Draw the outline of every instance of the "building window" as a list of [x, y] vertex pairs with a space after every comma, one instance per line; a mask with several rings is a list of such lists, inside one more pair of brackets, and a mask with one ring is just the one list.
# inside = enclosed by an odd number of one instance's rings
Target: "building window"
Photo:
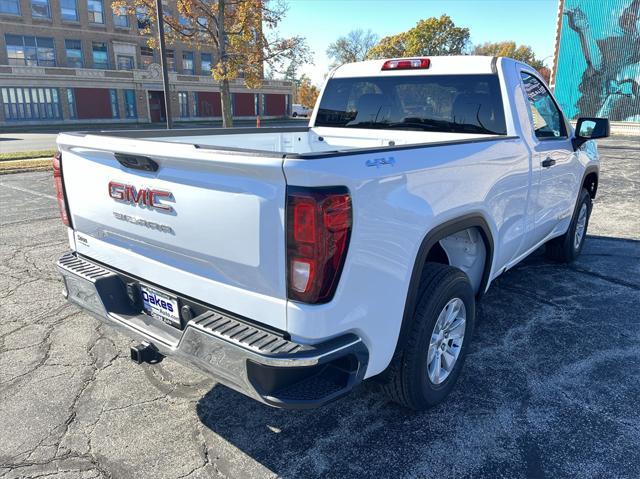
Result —
[[148, 47], [140, 47], [141, 58], [142, 64], [144, 69], [147, 69], [153, 62], [154, 64], [154, 50]]
[[106, 42], [93, 42], [92, 47], [93, 67], [97, 69], [109, 69], [108, 48]]
[[83, 58], [81, 42], [80, 40], [75, 40], [65, 39], [66, 61], [67, 67], [78, 68], [83, 68]]
[[51, 13], [49, 4], [49, 0], [31, 0], [31, 10], [33, 18], [51, 18]]
[[89, 23], [104, 24], [104, 18], [103, 5], [102, 0], [88, 0], [87, 4], [88, 6], [88, 13]]
[[76, 119], [77, 117], [76, 105], [75, 100], [74, 90], [71, 88], [67, 88], [66, 93], [67, 91], [67, 102], [68, 100], [70, 118], [72, 119]]
[[130, 24], [129, 23], [129, 18], [125, 7], [119, 7], [118, 12], [113, 14], [113, 22], [115, 27], [122, 28], [129, 28]]
[[118, 70], [133, 70], [135, 67], [135, 62], [133, 56], [123, 55], [118, 55], [117, 58], [117, 66]]
[[12, 35], [7, 34], [5, 37], [8, 62], [11, 65], [46, 66], [56, 66], [56, 62], [53, 38]]
[[116, 89], [110, 89], [109, 92], [110, 102], [111, 108], [112, 118], [119, 118], [118, 98]]
[[175, 54], [174, 50], [167, 50], [165, 51], [165, 55], [167, 66], [167, 70], [176, 72]]
[[126, 89], [128, 90], [124, 90], [125, 108], [125, 112], [126, 118], [137, 118], [137, 114], [136, 101], [135, 91], [130, 89]]
[[0, 0], [0, 13], [7, 14], [20, 15], [20, 7], [19, 0]]
[[55, 88], [8, 88], [4, 87], [1, 89], [4, 114], [7, 120], [23, 120], [27, 121], [31, 120], [62, 119], [58, 90]]
[[180, 117], [189, 117], [189, 108], [188, 93], [186, 92], [179, 92], [178, 94], [179, 106]]
[[207, 76], [211, 75], [212, 61], [212, 55], [208, 53], [202, 53], [201, 56], [201, 74], [203, 75], [207, 75]]
[[182, 59], [183, 59], [182, 64], [182, 69], [184, 74], [194, 75], [194, 52], [183, 52]]
[[66, 21], [78, 21], [78, 13], [76, 0], [60, 0], [61, 18]]
[[147, 7], [136, 7], [136, 11], [137, 25], [139, 30], [144, 30], [150, 27], [150, 20]]

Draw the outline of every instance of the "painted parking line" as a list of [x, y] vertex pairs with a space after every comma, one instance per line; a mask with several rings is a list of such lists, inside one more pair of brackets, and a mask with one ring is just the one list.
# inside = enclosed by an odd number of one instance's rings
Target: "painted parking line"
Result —
[[41, 197], [47, 198], [56, 201], [57, 199], [55, 196], [43, 193], [29, 189], [18, 186], [11, 185], [4, 183], [0, 182], [0, 186], [6, 187], [14, 190], [31, 194]]

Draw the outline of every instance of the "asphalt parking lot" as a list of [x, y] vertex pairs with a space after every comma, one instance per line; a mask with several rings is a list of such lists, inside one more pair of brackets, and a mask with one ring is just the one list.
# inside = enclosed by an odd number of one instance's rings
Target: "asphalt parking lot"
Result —
[[480, 305], [477, 334], [456, 390], [444, 405], [421, 414], [411, 413], [381, 398], [372, 385], [364, 385], [351, 395], [319, 410], [285, 411], [266, 407], [169, 360], [153, 366], [136, 366], [128, 359], [130, 342], [64, 302], [54, 262], [67, 248], [66, 234], [58, 215], [50, 173], [42, 172], [0, 176], [0, 477], [128, 478], [281, 477], [286, 478], [347, 477], [476, 478], [640, 477], [640, 186], [640, 140], [613, 138], [601, 142], [603, 158], [599, 191], [583, 256], [571, 266], [552, 265], [537, 253], [498, 279]]

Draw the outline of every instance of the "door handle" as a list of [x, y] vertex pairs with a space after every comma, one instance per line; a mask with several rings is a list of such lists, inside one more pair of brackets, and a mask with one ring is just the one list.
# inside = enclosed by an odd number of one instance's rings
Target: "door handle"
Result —
[[543, 168], [548, 168], [556, 164], [556, 160], [548, 157], [540, 163]]

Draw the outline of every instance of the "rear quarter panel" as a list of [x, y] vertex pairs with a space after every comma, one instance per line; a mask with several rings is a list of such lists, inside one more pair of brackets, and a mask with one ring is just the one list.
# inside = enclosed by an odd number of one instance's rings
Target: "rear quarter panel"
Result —
[[[353, 229], [345, 266], [334, 299], [325, 305], [308, 305], [289, 301], [287, 308], [287, 329], [296, 340], [311, 341], [350, 331], [362, 337], [371, 352], [367, 378], [383, 371], [391, 360], [399, 333], [413, 267], [421, 242], [431, 229], [449, 220], [472, 213], [480, 214], [490, 226], [496, 249], [492, 266], [503, 264], [517, 253], [526, 223], [526, 205], [529, 189], [529, 155], [519, 139], [503, 139], [464, 144], [391, 150], [384, 153], [355, 154], [311, 160], [285, 159], [284, 168], [287, 184], [303, 186], [345, 185], [349, 188], [353, 203]], [[367, 166], [367, 162], [384, 157], [388, 161], [382, 166]]]

